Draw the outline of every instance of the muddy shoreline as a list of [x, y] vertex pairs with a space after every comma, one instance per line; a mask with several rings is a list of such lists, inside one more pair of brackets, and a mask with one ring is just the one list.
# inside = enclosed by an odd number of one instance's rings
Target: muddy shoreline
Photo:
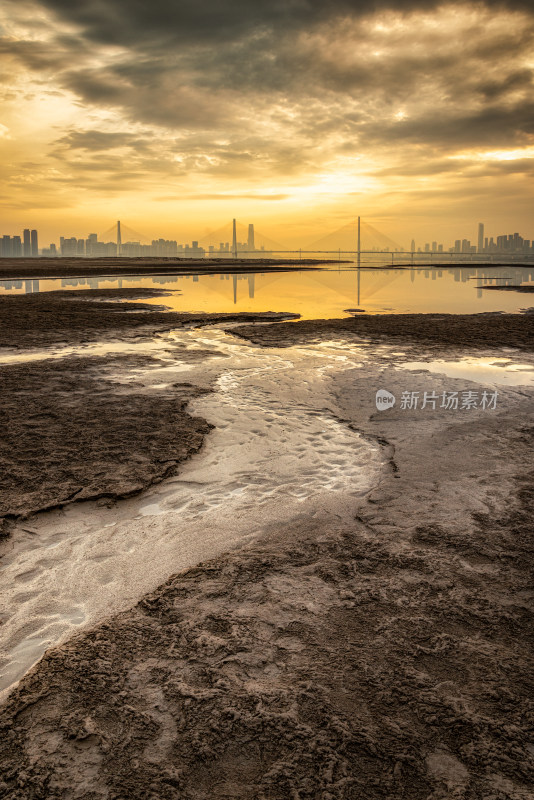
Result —
[[320, 268], [321, 264], [339, 263], [338, 259], [274, 259], [260, 258], [256, 259], [226, 258], [215, 259], [145, 258], [62, 258], [20, 259], [0, 258], [0, 280], [25, 280], [49, 278], [118, 276], [125, 275], [169, 275], [216, 274], [220, 272], [247, 273], [262, 271], [285, 271]]
[[[530, 568], [532, 560], [531, 504], [532, 392], [521, 386], [504, 388], [497, 412], [445, 417], [443, 413], [376, 411], [373, 395], [379, 385], [396, 390], [408, 378], [379, 352], [386, 341], [402, 348], [405, 358], [429, 359], [435, 352], [454, 359], [468, 352], [496, 358], [513, 347], [522, 359], [532, 359], [532, 320], [522, 315], [406, 315], [240, 327], [231, 333], [265, 347], [285, 348], [315, 341], [347, 340], [373, 346], [377, 359], [331, 378], [329, 408], [339, 419], [381, 445], [386, 463], [378, 484], [360, 503], [352, 521], [303, 514], [281, 529], [268, 521], [259, 540], [174, 576], [132, 608], [48, 651], [8, 698], [0, 711], [0, 797], [18, 800], [29, 798], [143, 800], [259, 799], [384, 800], [527, 800], [534, 792], [534, 761], [528, 738], [528, 720], [533, 708]], [[68, 359], [53, 370], [33, 364], [43, 397], [71, 363], [70, 378], [84, 400], [101, 380], [106, 359]], [[100, 435], [115, 435], [134, 451], [135, 390], [119, 396], [126, 405], [125, 428], [113, 413]], [[419, 371], [408, 374], [411, 388], [441, 391], [477, 385]], [[180, 406], [174, 432], [184, 448], [208, 432]], [[168, 436], [168, 398], [149, 393], [138, 396], [155, 408], [154, 436]], [[90, 336], [130, 336], [129, 314], [113, 312]], [[175, 401], [179, 406], [196, 387], [181, 387]], [[48, 414], [66, 417], [51, 396]], [[176, 447], [176, 438], [157, 442], [157, 450]], [[68, 339], [67, 310], [61, 309], [63, 335]], [[148, 445], [152, 433], [140, 426], [138, 436]], [[87, 429], [95, 430], [98, 402]], [[79, 327], [72, 325], [73, 342], [78, 342]], [[125, 461], [125, 480], [132, 466]]]
[[[97, 355], [83, 349], [95, 343], [145, 342], [179, 327], [248, 320], [268, 320], [279, 315], [265, 314], [181, 314], [157, 309], [153, 305], [131, 302], [133, 298], [167, 296], [171, 293], [162, 289], [128, 289], [64, 291], [0, 298], [0, 361], [7, 346], [30, 358], [37, 347], [42, 360], [3, 364], [0, 373], [0, 412], [3, 423], [0, 430], [0, 471], [3, 477], [0, 499], [0, 531], [6, 536], [13, 521], [44, 510], [87, 499], [113, 500], [130, 496], [175, 473], [180, 463], [199, 450], [211, 425], [186, 413], [187, 402], [205, 391], [186, 382], [175, 382], [170, 393], [146, 393], [141, 382], [133, 390], [118, 392], [117, 384], [108, 377], [113, 368], [136, 371], [156, 369], [164, 364], [165, 348], [151, 355], [119, 354]], [[178, 356], [185, 362], [199, 363], [212, 353], [198, 349], [194, 353], [182, 351]], [[56, 359], [63, 345], [80, 348], [77, 354]], [[177, 350], [169, 341], [169, 352]], [[123, 299], [131, 301], [126, 304], [116, 302]]]
[[[113, 337], [118, 339], [139, 338], [151, 339], [156, 334], [187, 325], [207, 325], [219, 322], [267, 321], [271, 319], [298, 318], [298, 314], [253, 313], [182, 313], [167, 311], [150, 304], [132, 302], [134, 298], [168, 297], [171, 292], [161, 289], [127, 289], [78, 290], [62, 290], [26, 295], [0, 296], [0, 348], [16, 348], [21, 349], [47, 347], [62, 343], [69, 345], [99, 341]], [[116, 302], [123, 299], [130, 300], [127, 305]]]
[[507, 291], [515, 291], [521, 293], [530, 293], [534, 292], [534, 286], [530, 285], [499, 285], [495, 286], [491, 285], [492, 286], [482, 286], [481, 288], [486, 290]]
[[484, 348], [509, 347], [527, 351], [534, 349], [534, 321], [531, 315], [490, 313], [459, 315], [430, 313], [426, 314], [388, 314], [372, 315], [360, 314], [353, 318], [324, 320], [305, 320], [289, 324], [285, 323], [257, 328], [241, 326], [235, 330], [235, 334], [260, 345], [282, 347], [328, 338], [347, 337], [355, 341], [361, 338], [370, 338], [376, 341], [399, 341], [406, 340], [430, 346], [437, 350], [455, 348], [480, 349]]

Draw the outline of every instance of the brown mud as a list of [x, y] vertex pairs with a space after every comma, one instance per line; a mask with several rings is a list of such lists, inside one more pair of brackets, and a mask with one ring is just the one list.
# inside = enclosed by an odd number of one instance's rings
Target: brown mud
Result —
[[497, 285], [485, 286], [479, 287], [486, 290], [509, 291], [515, 291], [521, 293], [530, 293], [534, 292], [534, 286], [530, 285], [518, 285]]
[[129, 302], [125, 304], [110, 301], [140, 297], [169, 297], [170, 291], [159, 289], [108, 289], [104, 290], [70, 290], [22, 295], [0, 296], [0, 347], [21, 348], [37, 348], [63, 343], [74, 344], [98, 341], [104, 338], [114, 337], [123, 339], [135, 337], [150, 339], [157, 333], [187, 325], [204, 325], [219, 322], [240, 322], [299, 317], [295, 314], [259, 313], [223, 313], [219, 314], [181, 313], [161, 310], [150, 304]]
[[534, 319], [529, 315], [492, 313], [467, 315], [430, 314], [369, 315], [361, 314], [354, 318], [321, 320], [307, 320], [263, 326], [256, 328], [241, 326], [233, 330], [234, 334], [264, 346], [286, 347], [327, 338], [361, 338], [377, 340], [407, 340], [411, 343], [420, 343], [440, 350], [453, 348], [486, 348], [507, 347], [529, 350], [534, 349]]
[[179, 463], [199, 450], [211, 426], [202, 419], [190, 416], [185, 410], [190, 399], [203, 392], [187, 383], [174, 385], [171, 396], [138, 392], [118, 393], [116, 384], [106, 379], [102, 373], [116, 362], [121, 369], [146, 367], [158, 361], [149, 357], [127, 356], [85, 358], [69, 357], [55, 361], [44, 361], [4, 366], [0, 372], [1, 413], [0, 442], [0, 467], [2, 490], [0, 497], [0, 522], [27, 516], [34, 512], [86, 499], [127, 497], [174, 473]]
[[259, 267], [263, 271], [287, 271], [303, 269], [312, 269], [323, 264], [336, 263], [348, 263], [330, 259], [274, 259], [262, 258], [246, 259], [238, 258], [202, 259], [114, 257], [106, 258], [66, 258], [56, 258], [24, 259], [0, 258], [0, 280], [16, 279], [20, 280], [59, 277], [101, 276], [171, 274], [216, 274], [220, 272], [245, 273], [257, 272]]
[[[340, 800], [528, 800], [534, 797], [532, 628], [531, 624], [532, 504], [532, 395], [519, 386], [508, 390], [497, 412], [448, 417], [420, 411], [403, 416], [397, 408], [379, 414], [363, 400], [369, 392], [369, 372], [354, 368], [331, 380], [332, 403], [340, 418], [380, 443], [389, 460], [379, 485], [361, 501], [353, 523], [302, 516], [280, 530], [271, 525], [257, 542], [174, 576], [135, 607], [47, 652], [8, 698], [0, 712], [0, 797], [10, 800]], [[272, 346], [353, 335], [380, 342], [387, 335], [408, 348], [462, 353], [465, 347], [502, 355], [501, 346], [532, 350], [531, 327], [515, 315], [452, 317], [407, 315], [393, 318], [369, 317], [354, 331], [361, 319], [294, 323], [239, 330], [239, 334]], [[374, 380], [391, 387], [400, 373], [381, 363]], [[422, 388], [429, 375], [410, 373], [414, 388]], [[454, 381], [433, 376], [433, 384], [455, 388]]]
[[[204, 391], [187, 383], [176, 383], [168, 394], [144, 393], [142, 389], [122, 392], [105, 376], [113, 364], [131, 370], [161, 365], [157, 357], [129, 355], [75, 356], [2, 365], [0, 372], [0, 469], [2, 490], [0, 494], [0, 531], [7, 532], [9, 520], [83, 499], [127, 497], [174, 473], [179, 463], [199, 450], [210, 425], [202, 419], [192, 417], [185, 411], [188, 401]], [[156, 334], [187, 324], [204, 325], [219, 321], [229, 322], [278, 318], [271, 314], [181, 314], [153, 311], [154, 306], [141, 303], [121, 303], [104, 301], [169, 295], [168, 291], [148, 289], [57, 291], [36, 295], [0, 297], [0, 346], [24, 349], [61, 344], [77, 345], [96, 341], [152, 339]], [[213, 353], [204, 350], [180, 351], [180, 359], [199, 361]]]

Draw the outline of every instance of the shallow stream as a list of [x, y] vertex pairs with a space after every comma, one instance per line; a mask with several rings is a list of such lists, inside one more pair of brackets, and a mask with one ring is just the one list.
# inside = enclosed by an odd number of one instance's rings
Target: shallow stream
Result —
[[[296, 518], [321, 515], [342, 517], [353, 512], [355, 499], [370, 490], [378, 480], [383, 457], [378, 445], [353, 430], [330, 410], [329, 378], [334, 372], [360, 366], [366, 359], [366, 345], [352, 345], [350, 349], [334, 343], [280, 350], [256, 347], [217, 328], [181, 330], [172, 334], [165, 343], [175, 345], [155, 367], [112, 374], [119, 391], [139, 390], [172, 392], [172, 382], [187, 380], [196, 385], [214, 386], [214, 391], [191, 402], [187, 411], [203, 417], [215, 426], [200, 453], [181, 465], [179, 473], [137, 496], [109, 507], [93, 502], [75, 503], [60, 510], [38, 514], [28, 523], [19, 524], [4, 547], [1, 574], [3, 588], [1, 690], [12, 686], [41, 656], [46, 649], [67, 639], [74, 631], [131, 606], [170, 575], [252, 539]], [[183, 348], [216, 351], [216, 355], [197, 362], [180, 358]], [[154, 354], [154, 347], [140, 342], [137, 352]]]

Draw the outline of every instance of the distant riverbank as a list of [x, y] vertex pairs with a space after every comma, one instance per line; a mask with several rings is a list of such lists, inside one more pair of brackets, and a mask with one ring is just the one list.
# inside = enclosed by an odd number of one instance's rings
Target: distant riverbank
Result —
[[24, 259], [0, 258], [0, 280], [13, 279], [35, 279], [49, 277], [109, 276], [138, 274], [211, 274], [223, 271], [228, 272], [249, 273], [258, 271], [258, 267], [268, 271], [290, 271], [296, 269], [313, 269], [325, 264], [349, 263], [334, 259], [271, 259], [263, 258], [251, 259], [229, 258], [213, 259], [139, 258], [113, 257], [111, 258], [54, 258]]

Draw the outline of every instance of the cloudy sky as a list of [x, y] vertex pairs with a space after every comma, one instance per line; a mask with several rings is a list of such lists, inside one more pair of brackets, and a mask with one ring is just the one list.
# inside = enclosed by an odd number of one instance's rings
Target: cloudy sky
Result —
[[532, 176], [534, 172], [534, 13], [532, 1], [439, 3], [428, 0], [175, 0], [4, 0], [0, 12], [0, 73], [2, 98], [0, 179], [1, 233], [18, 233], [23, 226], [38, 226], [43, 244], [61, 234], [82, 236], [107, 229], [117, 217], [150, 236], [195, 239], [235, 216], [280, 241], [299, 246], [344, 225], [359, 214], [403, 246], [436, 238], [448, 246], [455, 237], [476, 238], [476, 223], [483, 220], [490, 235], [515, 231], [534, 239]]

